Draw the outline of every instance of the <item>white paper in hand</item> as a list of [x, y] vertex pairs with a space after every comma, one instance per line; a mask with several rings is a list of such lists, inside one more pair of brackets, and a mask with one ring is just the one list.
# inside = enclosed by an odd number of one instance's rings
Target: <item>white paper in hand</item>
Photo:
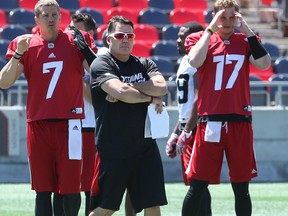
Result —
[[161, 114], [158, 114], [155, 109], [156, 104], [150, 104], [148, 107], [145, 129], [145, 138], [151, 137], [154, 139], [167, 137], [169, 134], [169, 116], [166, 108], [163, 104], [163, 110]]

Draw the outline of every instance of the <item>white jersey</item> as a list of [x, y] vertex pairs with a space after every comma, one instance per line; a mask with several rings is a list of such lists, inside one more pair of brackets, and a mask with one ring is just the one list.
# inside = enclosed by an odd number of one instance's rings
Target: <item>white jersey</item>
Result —
[[100, 47], [102, 48], [98, 48], [97, 55], [97, 56], [105, 54], [110, 50], [106, 47]]
[[[95, 118], [94, 109], [91, 103], [89, 103], [83, 96], [84, 105], [84, 109], [85, 117], [86, 118], [82, 119], [82, 128], [95, 128], [96, 126]], [[90, 76], [88, 72], [85, 69], [84, 78], [83, 76], [84, 81], [86, 79], [90, 80]]]
[[194, 90], [193, 75], [196, 73], [197, 69], [196, 69], [189, 64], [187, 55], [184, 55], [182, 59], [178, 69], [177, 72], [176, 82], [177, 90], [178, 110], [179, 114], [179, 122], [182, 123], [186, 123], [190, 115], [194, 98]]

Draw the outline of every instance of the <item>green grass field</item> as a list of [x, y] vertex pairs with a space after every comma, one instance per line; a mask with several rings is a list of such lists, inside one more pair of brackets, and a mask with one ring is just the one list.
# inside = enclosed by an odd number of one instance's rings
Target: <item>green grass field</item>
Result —
[[[252, 199], [253, 211], [253, 216], [288, 216], [288, 183], [250, 183], [250, 191]], [[34, 206], [35, 192], [30, 190], [30, 184], [0, 184], [0, 216], [34, 216]], [[234, 210], [234, 198], [230, 184], [213, 185], [209, 186], [212, 198], [212, 206], [213, 216], [231, 216], [235, 215]], [[188, 188], [181, 183], [168, 183], [166, 186], [168, 201], [168, 205], [161, 207], [162, 216], [180, 216], [182, 202]], [[120, 211], [114, 214], [116, 216], [124, 216], [124, 209], [122, 206]], [[80, 211], [79, 216], [84, 216], [83, 204]], [[139, 215], [140, 216], [144, 215], [142, 211]], [[82, 199], [82, 205], [85, 200]], [[82, 198], [85, 197], [82, 193]]]

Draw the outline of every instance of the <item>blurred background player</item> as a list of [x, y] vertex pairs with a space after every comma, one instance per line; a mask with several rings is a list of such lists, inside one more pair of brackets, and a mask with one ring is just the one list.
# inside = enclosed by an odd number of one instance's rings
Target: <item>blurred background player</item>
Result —
[[97, 55], [101, 55], [107, 53], [109, 49], [108, 48], [109, 46], [107, 42], [108, 31], [109, 30], [105, 29], [102, 34], [102, 42], [103, 46], [101, 47], [99, 47], [97, 54]]
[[[192, 133], [187, 134], [187, 145], [186, 152], [180, 155], [181, 159], [182, 172], [185, 185], [189, 185], [190, 182], [185, 173], [189, 163], [191, 155], [194, 138], [196, 130], [197, 120], [197, 103], [198, 81], [197, 76], [193, 74], [195, 73], [196, 69], [191, 66], [188, 61], [188, 58], [184, 44], [186, 38], [190, 33], [202, 31], [205, 29], [197, 22], [189, 22], [182, 25], [179, 30], [178, 34], [177, 45], [179, 54], [183, 56], [180, 63], [179, 67], [177, 71], [176, 79], [177, 93], [178, 105], [179, 119], [166, 145], [166, 155], [171, 158], [175, 158], [177, 154], [176, 149], [176, 144], [179, 139], [186, 135], [186, 131], [184, 129], [185, 125]], [[211, 200], [210, 193], [207, 187], [207, 191], [202, 198], [200, 211], [198, 213], [199, 216], [206, 216], [211, 215]], [[182, 135], [179, 137], [180, 133]]]

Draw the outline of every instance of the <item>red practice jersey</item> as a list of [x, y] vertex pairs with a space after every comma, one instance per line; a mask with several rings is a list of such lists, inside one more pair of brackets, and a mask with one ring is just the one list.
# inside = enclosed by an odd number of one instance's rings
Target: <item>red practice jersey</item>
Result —
[[[250, 47], [247, 39], [245, 35], [241, 33], [233, 33], [229, 39], [224, 40], [216, 33], [211, 36], [209, 43], [208, 51], [206, 59], [201, 67], [197, 68], [197, 70], [200, 86], [199, 84], [198, 101], [198, 116], [221, 114], [236, 114], [250, 116], [251, 114], [250, 90], [249, 81], [249, 65]], [[196, 43], [200, 38], [204, 32], [190, 34], [186, 39], [185, 44], [188, 52]]]
[[[55, 41], [51, 42], [46, 41], [37, 33], [33, 35], [28, 49], [21, 58], [20, 63], [24, 65], [24, 73], [28, 83], [27, 116], [27, 122], [43, 119], [67, 119], [84, 118], [83, 99], [83, 86], [82, 79], [84, 69], [82, 65], [84, 57], [73, 41], [73, 37], [70, 32], [59, 31], [59, 34]], [[13, 55], [17, 46], [17, 37], [9, 45], [6, 56], [9, 60]], [[97, 50], [94, 43], [94, 40], [85, 34], [85, 38], [91, 48]]]

